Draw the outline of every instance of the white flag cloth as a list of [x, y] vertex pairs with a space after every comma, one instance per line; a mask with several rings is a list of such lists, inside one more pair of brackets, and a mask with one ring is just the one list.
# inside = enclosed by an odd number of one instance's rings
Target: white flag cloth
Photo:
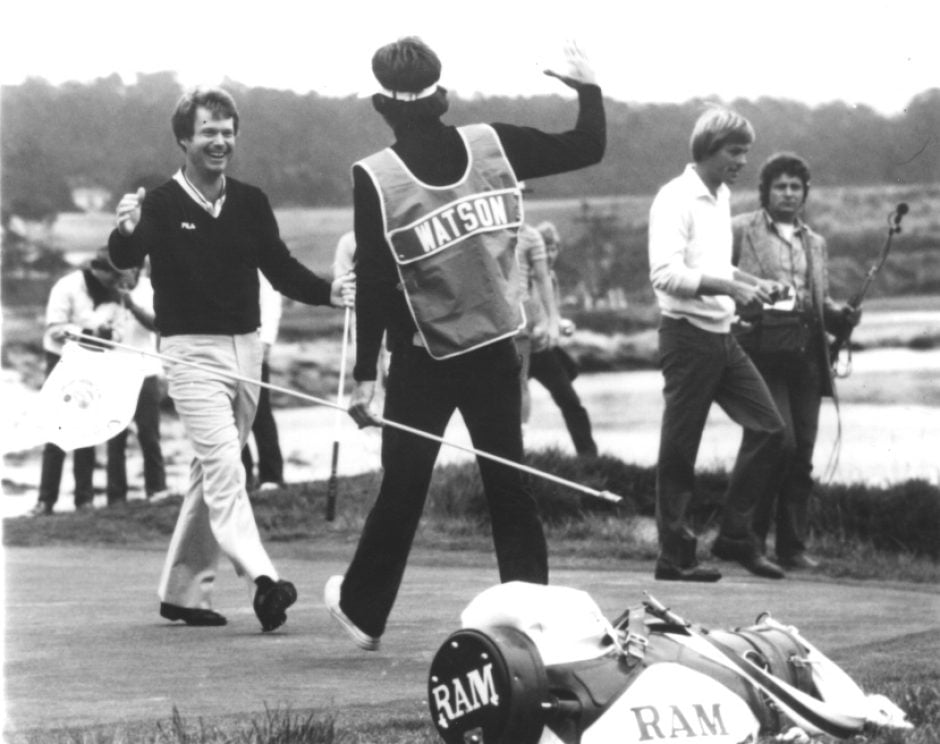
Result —
[[66, 450], [90, 446], [104, 442], [124, 430], [132, 420], [145, 374], [146, 358], [140, 354], [118, 350], [92, 350], [70, 340], [64, 346], [61, 358], [44, 383], [40, 392], [37, 421], [46, 441], [51, 442]]

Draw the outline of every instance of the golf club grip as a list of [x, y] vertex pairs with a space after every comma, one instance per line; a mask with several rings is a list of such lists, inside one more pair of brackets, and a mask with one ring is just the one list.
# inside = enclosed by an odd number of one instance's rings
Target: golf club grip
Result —
[[337, 477], [339, 446], [339, 440], [333, 441], [331, 472], [328, 482], [327, 489], [326, 516], [326, 521], [333, 521], [335, 517], [335, 513], [337, 493], [337, 485], [338, 487]]

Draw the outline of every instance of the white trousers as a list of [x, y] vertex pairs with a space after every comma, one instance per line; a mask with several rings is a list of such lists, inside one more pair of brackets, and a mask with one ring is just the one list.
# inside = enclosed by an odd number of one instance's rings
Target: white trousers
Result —
[[[278, 580], [276, 571], [262, 544], [247, 492], [245, 471], [241, 461], [241, 451], [250, 433], [259, 398], [260, 387], [168, 360], [166, 367], [169, 392], [194, 449], [189, 488], [183, 501], [164, 565], [158, 592], [161, 601], [189, 608], [211, 608], [211, 595], [220, 554], [224, 553], [232, 562], [238, 575], [253, 580], [262, 575]], [[260, 380], [263, 350], [257, 333], [233, 336], [211, 335], [175, 335], [161, 339], [160, 350], [165, 356], [223, 370], [254, 380]]]

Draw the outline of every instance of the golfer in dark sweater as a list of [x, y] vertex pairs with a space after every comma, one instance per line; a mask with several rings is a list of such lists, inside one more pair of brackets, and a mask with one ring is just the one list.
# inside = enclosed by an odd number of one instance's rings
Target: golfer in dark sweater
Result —
[[[574, 129], [557, 135], [505, 123], [456, 128], [440, 122], [448, 107], [446, 90], [437, 85], [441, 65], [435, 53], [417, 38], [403, 38], [376, 51], [372, 68], [383, 90], [372, 101], [396, 135], [394, 145], [353, 166], [357, 276], [357, 350], [350, 413], [360, 426], [379, 423], [370, 408], [382, 335], [387, 329], [391, 356], [384, 411], [385, 418], [441, 436], [455, 410], [459, 410], [477, 448], [519, 463], [523, 456], [520, 414], [520, 363], [513, 338], [523, 324], [514, 249], [523, 209], [518, 181], [577, 169], [601, 161], [606, 143], [604, 104], [590, 67], [577, 48], [569, 49], [570, 72], [553, 75], [578, 92], [579, 116]], [[390, 428], [383, 429], [383, 481], [347, 574], [331, 578], [325, 589], [325, 604], [358, 646], [375, 651], [398, 592], [439, 449], [438, 443]], [[478, 462], [489, 509], [500, 579], [548, 583], [545, 537], [528, 484], [519, 470], [481, 458]]]
[[[351, 275], [327, 283], [292, 257], [282, 240], [269, 202], [261, 190], [228, 177], [224, 174], [233, 154], [239, 121], [234, 101], [223, 89], [206, 89], [183, 95], [172, 118], [174, 135], [185, 154], [185, 165], [167, 182], [146, 195], [143, 189], [123, 197], [117, 208], [117, 227], [109, 241], [111, 261], [120, 268], [140, 265], [148, 254], [151, 261], [155, 316], [162, 354], [177, 361], [166, 362], [169, 393], [192, 441], [194, 452], [189, 490], [184, 499], [166, 559], [158, 593], [161, 616], [193, 625], [225, 625], [225, 617], [211, 609], [212, 589], [220, 554], [228, 556], [238, 573], [253, 582], [255, 612], [265, 632], [280, 627], [297, 595], [292, 583], [280, 579], [261, 542], [248, 496], [241, 453], [253, 421], [261, 388], [224, 375], [230, 373], [253, 380], [260, 380], [263, 351], [259, 335], [259, 269], [277, 290], [295, 300], [312, 305], [352, 305], [355, 290]], [[218, 375], [185, 363], [218, 368]]]

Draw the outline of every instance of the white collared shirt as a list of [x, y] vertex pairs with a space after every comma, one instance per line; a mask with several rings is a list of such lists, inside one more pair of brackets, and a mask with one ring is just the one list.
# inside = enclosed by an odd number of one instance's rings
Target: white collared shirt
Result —
[[79, 269], [71, 272], [60, 278], [53, 284], [47, 301], [45, 319], [46, 326], [43, 338], [43, 350], [56, 354], [62, 354], [64, 340], [60, 334], [66, 330], [77, 332], [87, 329], [109, 328], [112, 332], [112, 340], [123, 343], [122, 328], [122, 307], [118, 303], [110, 301], [95, 305], [88, 289], [83, 271]]
[[683, 173], [662, 187], [655, 198], [650, 210], [649, 233], [650, 278], [663, 315], [675, 318], [683, 318], [705, 330], [718, 333], [728, 333], [736, 308], [730, 296], [698, 295], [703, 276], [733, 279], [730, 189], [723, 183], [713, 195], [690, 163]]
[[174, 174], [173, 178], [198, 205], [214, 218], [218, 217], [224, 205], [226, 197], [225, 182], [223, 175], [223, 184], [222, 191], [218, 199], [210, 201], [189, 181], [182, 168]]

